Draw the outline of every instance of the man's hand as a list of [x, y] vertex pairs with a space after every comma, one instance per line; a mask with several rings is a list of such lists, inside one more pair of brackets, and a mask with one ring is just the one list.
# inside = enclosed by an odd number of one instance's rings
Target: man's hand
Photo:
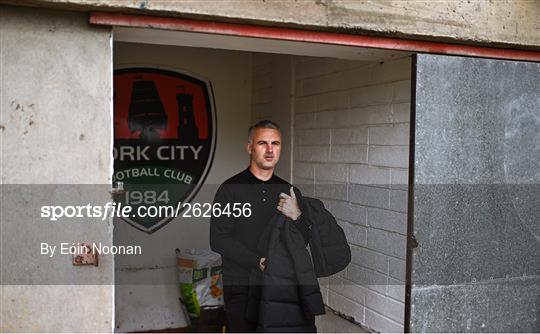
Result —
[[286, 216], [294, 221], [298, 219], [301, 214], [297, 200], [292, 186], [290, 189], [290, 195], [283, 193], [280, 194], [280, 200], [277, 209]]
[[266, 257], [264, 257], [259, 260], [259, 268], [262, 272], [263, 271], [265, 270], [266, 262]]

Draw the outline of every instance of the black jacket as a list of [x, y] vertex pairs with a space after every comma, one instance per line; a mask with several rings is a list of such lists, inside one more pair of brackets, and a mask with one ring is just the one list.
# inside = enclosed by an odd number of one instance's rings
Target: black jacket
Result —
[[[246, 318], [258, 324], [258, 332], [316, 332], [315, 315], [325, 314], [325, 310], [317, 278], [332, 275], [342, 270], [350, 263], [351, 253], [345, 234], [331, 213], [326, 210], [319, 199], [297, 196], [302, 212], [303, 224], [308, 223], [309, 233], [308, 238], [297, 228], [296, 223], [281, 214], [276, 214], [267, 225], [259, 240], [258, 252], [267, 256], [265, 272], [255, 269], [251, 271], [249, 295]], [[311, 255], [306, 248], [309, 241]]]
[[324, 204], [316, 198], [300, 197], [299, 200], [302, 211], [303, 219], [309, 222], [309, 243], [315, 274], [318, 277], [326, 277], [332, 275], [341, 271], [347, 267], [351, 260], [351, 251], [343, 229], [339, 226], [331, 213], [325, 209]]
[[279, 213], [272, 218], [263, 232], [259, 244], [259, 253], [267, 255], [266, 267], [264, 273], [257, 269], [251, 271], [249, 295], [246, 318], [251, 321], [258, 323], [258, 332], [316, 332], [315, 321], [315, 315], [325, 314], [324, 305], [318, 282], [314, 272], [310, 256], [306, 246], [306, 241], [294, 222]]

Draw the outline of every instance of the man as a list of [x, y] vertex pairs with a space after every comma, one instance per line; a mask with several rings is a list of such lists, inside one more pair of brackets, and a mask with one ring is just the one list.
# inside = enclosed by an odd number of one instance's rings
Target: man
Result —
[[223, 215], [211, 218], [210, 235], [210, 245], [212, 250], [221, 254], [223, 263], [223, 275], [225, 308], [228, 324], [228, 332], [254, 332], [257, 328], [257, 323], [250, 322], [245, 316], [248, 302], [249, 282], [249, 276], [253, 269], [264, 271], [266, 263], [266, 254], [260, 254], [257, 247], [261, 234], [272, 217], [279, 212], [291, 220], [307, 240], [309, 229], [307, 222], [302, 221], [302, 214], [296, 196], [302, 195], [287, 182], [274, 174], [274, 169], [280, 158], [282, 140], [279, 126], [271, 121], [263, 120], [250, 127], [246, 149], [250, 157], [249, 167], [226, 181], [221, 185], [216, 194], [214, 203], [220, 203], [222, 207], [230, 203], [231, 207], [236, 203], [251, 205], [251, 215], [247, 217], [237, 217]]

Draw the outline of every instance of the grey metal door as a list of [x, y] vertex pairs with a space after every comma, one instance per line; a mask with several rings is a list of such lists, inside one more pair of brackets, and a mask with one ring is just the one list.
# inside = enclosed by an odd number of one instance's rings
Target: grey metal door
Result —
[[414, 67], [410, 176], [411, 190], [409, 202], [408, 285], [406, 303], [406, 329], [413, 332], [540, 332], [540, 63], [433, 55], [417, 55]]

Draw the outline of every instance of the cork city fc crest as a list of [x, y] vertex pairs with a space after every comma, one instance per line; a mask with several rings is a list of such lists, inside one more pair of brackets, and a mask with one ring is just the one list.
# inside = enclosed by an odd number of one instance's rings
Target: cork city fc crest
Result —
[[178, 214], [179, 203], [186, 203], [192, 200], [202, 185], [210, 169], [215, 149], [216, 133], [216, 118], [211, 83], [192, 74], [170, 69], [146, 67], [137, 67], [121, 68], [114, 71], [114, 166], [113, 185], [120, 190], [115, 197], [117, 203], [132, 206], [132, 215], [120, 218], [146, 233], [153, 233], [173, 219], [172, 208]]

